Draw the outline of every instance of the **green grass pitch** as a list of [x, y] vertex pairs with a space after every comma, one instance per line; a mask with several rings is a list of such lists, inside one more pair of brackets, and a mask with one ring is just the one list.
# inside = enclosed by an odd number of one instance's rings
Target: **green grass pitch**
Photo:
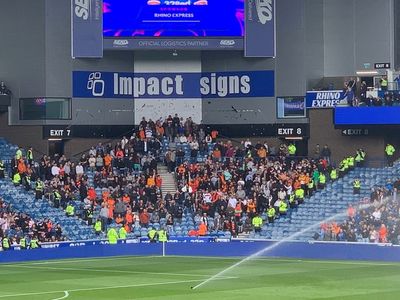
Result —
[[47, 261], [7, 264], [0, 264], [0, 300], [15, 300], [19, 299], [40, 300], [81, 299], [90, 300], [105, 299], [109, 300], [140, 299], [202, 300], [209, 299], [215, 300], [272, 299], [380, 299], [400, 299], [400, 263], [340, 261], [326, 261], [264, 258], [249, 261], [222, 275], [217, 279], [195, 290], [190, 289], [213, 275], [239, 261], [239, 258], [177, 257], [133, 257], [124, 257]]

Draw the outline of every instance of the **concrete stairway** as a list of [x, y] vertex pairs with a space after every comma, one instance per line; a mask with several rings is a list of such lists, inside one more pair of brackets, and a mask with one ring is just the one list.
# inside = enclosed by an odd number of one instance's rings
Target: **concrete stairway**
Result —
[[162, 180], [162, 188], [161, 186], [163, 196], [168, 193], [172, 195], [176, 192], [177, 186], [175, 175], [172, 173], [168, 173], [167, 167], [163, 165], [159, 164], [158, 167], [158, 174], [161, 176]]

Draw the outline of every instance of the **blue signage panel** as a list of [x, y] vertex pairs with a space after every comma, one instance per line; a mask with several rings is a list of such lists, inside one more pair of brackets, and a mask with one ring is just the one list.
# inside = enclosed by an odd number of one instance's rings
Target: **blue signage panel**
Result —
[[157, 38], [170, 37], [191, 37], [195, 38], [208, 37], [242, 37], [244, 34], [244, 7], [243, 0], [176, 0], [172, 1], [166, 0], [104, 0], [104, 5], [103, 9], [104, 17], [104, 26], [103, 33], [105, 37], [127, 37], [132, 38], [153, 37]]
[[275, 0], [245, 0], [245, 57], [275, 57], [276, 52], [275, 39], [276, 41], [275, 32], [275, 13], [276, 9]]
[[286, 118], [301, 117], [305, 117], [306, 113], [305, 108], [305, 98], [304, 96], [302, 97], [277, 97], [277, 106], [278, 118]]
[[73, 98], [80, 98], [164, 98], [228, 98], [251, 97], [274, 97], [274, 71], [266, 70], [268, 71], [250, 71], [203, 73], [131, 73], [84, 71], [73, 71]]
[[400, 125], [400, 107], [396, 106], [394, 107], [339, 107], [335, 108], [334, 119], [335, 125]]
[[103, 0], [72, 0], [72, 35], [71, 33], [72, 41], [72, 58], [99, 58], [103, 57], [103, 37], [102, 33], [103, 21], [102, 15]]
[[331, 90], [327, 91], [308, 91], [306, 95], [306, 102], [307, 108], [330, 108], [335, 107], [342, 104], [347, 104], [347, 97], [346, 93], [342, 90]]

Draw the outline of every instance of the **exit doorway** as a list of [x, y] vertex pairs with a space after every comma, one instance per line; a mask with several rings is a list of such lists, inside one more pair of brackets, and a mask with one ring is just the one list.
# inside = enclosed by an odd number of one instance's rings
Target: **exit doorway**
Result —
[[53, 157], [54, 156], [56, 155], [61, 156], [64, 154], [64, 140], [49, 140], [48, 143], [48, 151], [49, 155]]

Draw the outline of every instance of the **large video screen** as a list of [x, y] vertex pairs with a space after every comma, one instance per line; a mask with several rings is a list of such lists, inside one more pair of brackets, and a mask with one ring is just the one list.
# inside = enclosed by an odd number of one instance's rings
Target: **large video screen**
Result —
[[336, 126], [347, 125], [400, 125], [400, 106], [394, 106], [392, 107], [388, 106], [386, 107], [336, 107], [334, 111], [334, 122]]
[[104, 0], [103, 5], [103, 33], [104, 37], [121, 37], [123, 38], [134, 37], [140, 38], [147, 37], [240, 37], [244, 36], [244, 0]]

